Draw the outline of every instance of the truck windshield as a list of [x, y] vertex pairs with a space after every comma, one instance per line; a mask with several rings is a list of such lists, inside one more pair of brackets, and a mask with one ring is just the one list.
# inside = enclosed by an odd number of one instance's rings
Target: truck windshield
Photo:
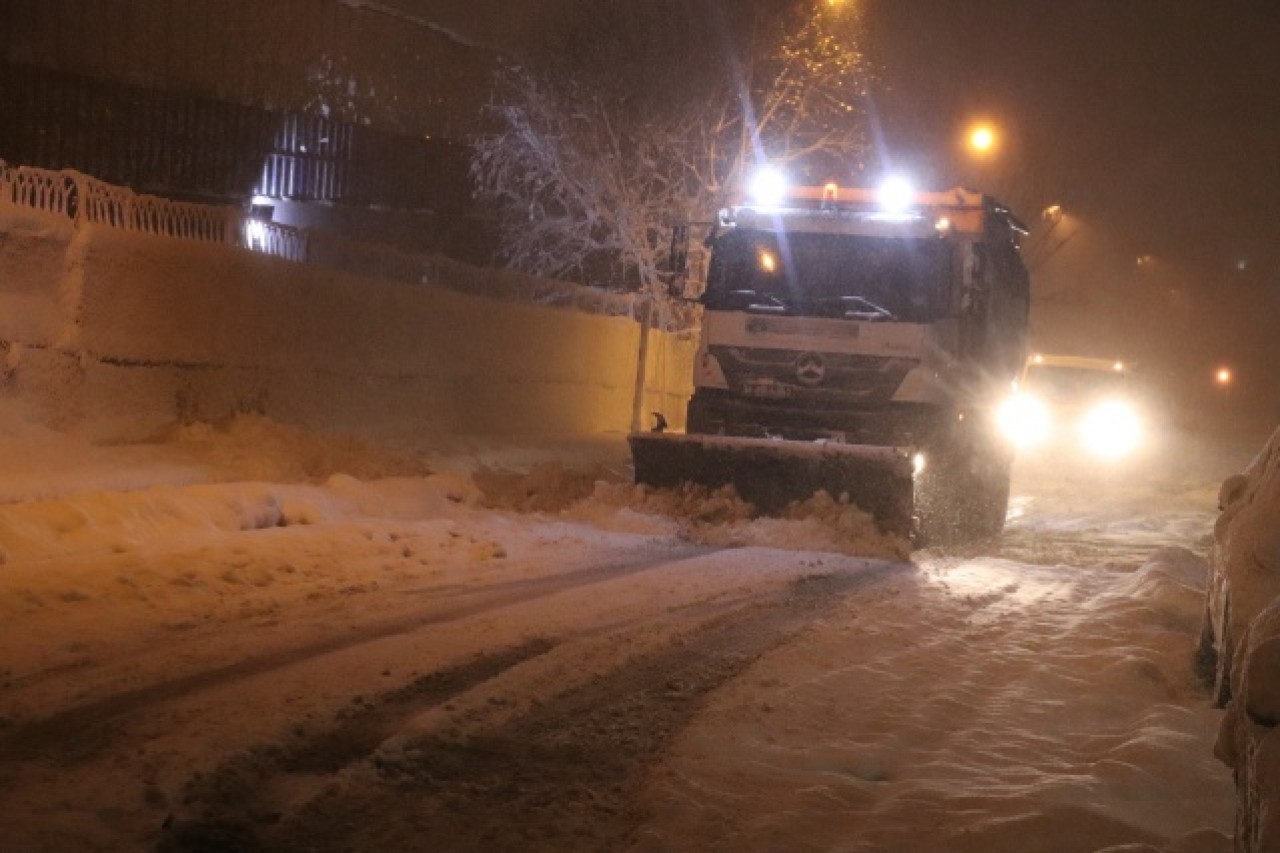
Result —
[[792, 232], [782, 235], [759, 231], [733, 231], [719, 237], [714, 244], [704, 303], [708, 308], [880, 321], [927, 322], [937, 318], [951, 280], [954, 252], [950, 242], [936, 238], [905, 238]]

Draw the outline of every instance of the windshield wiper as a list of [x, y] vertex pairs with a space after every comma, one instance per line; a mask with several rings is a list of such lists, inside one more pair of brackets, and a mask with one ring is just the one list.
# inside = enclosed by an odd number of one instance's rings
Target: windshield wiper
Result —
[[[843, 317], [850, 319], [872, 321], [876, 320], [894, 322], [898, 320], [897, 316], [887, 309], [860, 296], [842, 296], [838, 298], [844, 307]], [[860, 308], [853, 308], [850, 304], [860, 306]]]
[[710, 307], [731, 310], [741, 310], [760, 313], [780, 314], [789, 312], [790, 308], [785, 302], [770, 294], [762, 294], [752, 289], [737, 289], [728, 291], [718, 296]]

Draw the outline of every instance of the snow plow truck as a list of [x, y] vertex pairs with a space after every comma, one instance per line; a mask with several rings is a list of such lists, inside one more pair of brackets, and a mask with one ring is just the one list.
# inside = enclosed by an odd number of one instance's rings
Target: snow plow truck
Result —
[[918, 544], [957, 542], [999, 533], [1007, 515], [1013, 448], [997, 427], [996, 413], [1026, 360], [1030, 278], [1019, 254], [1019, 240], [1028, 231], [1005, 205], [967, 188], [921, 193], [893, 180], [876, 189], [827, 185], [787, 187], [776, 178], [761, 178], [747, 199], [721, 211], [706, 242], [711, 254], [700, 297], [703, 314], [685, 433], [637, 432], [629, 436], [637, 483], [664, 489], [691, 482], [713, 488], [732, 484], [742, 498], [769, 514], [823, 490], [870, 513], [883, 531], [912, 536]]

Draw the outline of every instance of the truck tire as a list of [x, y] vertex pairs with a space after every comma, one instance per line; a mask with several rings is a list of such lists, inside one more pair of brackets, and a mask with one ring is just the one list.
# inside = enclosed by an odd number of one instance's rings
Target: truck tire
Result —
[[923, 547], [961, 544], [998, 535], [1004, 527], [1010, 498], [1010, 469], [1002, 460], [991, 458], [974, 459], [972, 454], [948, 448], [933, 454], [933, 462], [919, 481], [917, 499], [917, 544]]
[[725, 434], [726, 428], [724, 414], [696, 394], [690, 401], [687, 408], [686, 431], [690, 434], [712, 435], [717, 434]]
[[930, 457], [928, 466], [917, 482], [916, 503], [916, 544], [920, 547], [927, 547], [958, 544], [967, 540], [966, 530], [969, 526], [965, 518], [968, 513], [964, 501], [967, 476], [953, 453], [936, 452]]

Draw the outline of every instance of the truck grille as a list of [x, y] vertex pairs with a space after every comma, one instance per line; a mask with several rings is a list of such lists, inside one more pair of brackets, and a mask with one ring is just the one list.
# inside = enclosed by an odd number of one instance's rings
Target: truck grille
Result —
[[887, 401], [891, 399], [909, 372], [919, 364], [919, 359], [868, 355], [734, 347], [712, 347], [709, 352], [717, 358], [731, 390], [739, 394], [754, 397], [835, 402], [839, 400]]

